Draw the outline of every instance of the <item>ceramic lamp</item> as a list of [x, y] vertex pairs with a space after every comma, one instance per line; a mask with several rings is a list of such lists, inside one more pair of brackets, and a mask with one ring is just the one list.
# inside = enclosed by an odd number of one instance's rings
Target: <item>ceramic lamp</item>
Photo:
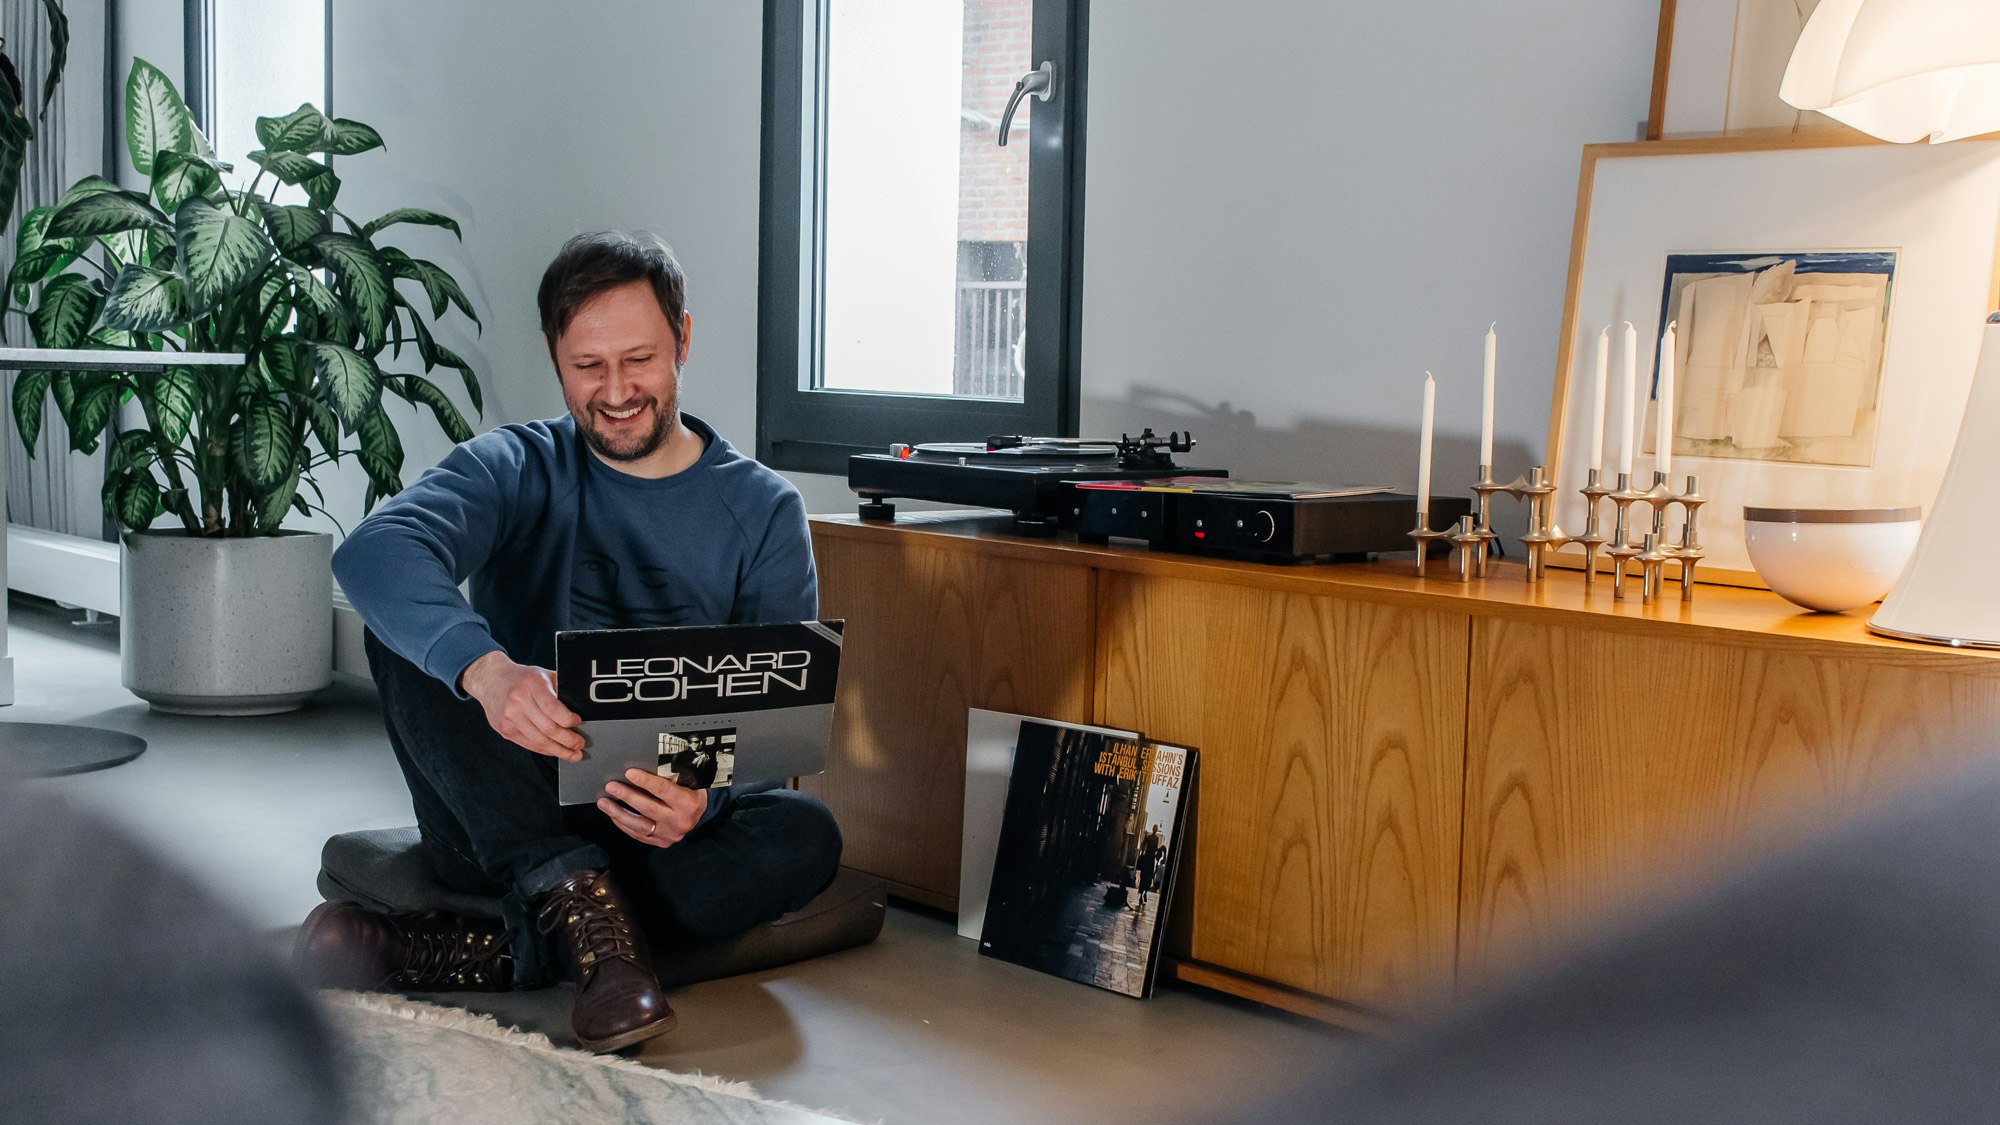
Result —
[[1908, 570], [1868, 624], [1873, 631], [1896, 637], [1963, 646], [2000, 647], [2000, 596], [1995, 595], [1992, 580], [1994, 561], [2000, 549], [2000, 523], [1994, 516], [1995, 489], [2000, 486], [2000, 313], [1987, 323], [1979, 365], [1954, 453]]
[[[1993, 0], [1821, 0], [1802, 33], [1779, 91], [1796, 108], [1818, 111], [1879, 138], [1905, 142], [1929, 138], [1933, 143], [2000, 131], [2000, 6]], [[2000, 545], [2000, 524], [1992, 515], [1993, 491], [2000, 480], [2000, 313], [1986, 327], [1982, 355], [1953, 457], [1909, 568], [1869, 624], [1885, 635], [1957, 645], [2000, 647], [2000, 597], [1993, 596], [1988, 575]]]

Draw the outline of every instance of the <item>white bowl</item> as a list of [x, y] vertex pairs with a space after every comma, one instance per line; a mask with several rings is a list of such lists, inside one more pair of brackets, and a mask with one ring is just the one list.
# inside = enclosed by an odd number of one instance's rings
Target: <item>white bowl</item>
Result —
[[1807, 609], [1825, 612], [1841, 612], [1874, 602], [1887, 595], [1910, 561], [1922, 527], [1919, 508], [1826, 509], [1744, 508], [1744, 528], [1749, 557], [1756, 570], [1774, 592]]

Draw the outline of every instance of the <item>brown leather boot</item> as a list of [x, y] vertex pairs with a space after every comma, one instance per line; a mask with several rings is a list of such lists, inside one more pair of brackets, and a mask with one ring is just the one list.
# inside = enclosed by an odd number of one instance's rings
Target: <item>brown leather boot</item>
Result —
[[656, 981], [649, 952], [628, 907], [606, 871], [577, 873], [553, 890], [544, 901], [538, 918], [542, 932], [554, 935], [554, 947], [578, 990], [572, 1013], [572, 1026], [581, 1045], [593, 1051], [612, 1052], [672, 1030], [678, 1020]]
[[498, 991], [511, 987], [512, 962], [507, 931], [498, 923], [440, 912], [389, 914], [370, 911], [352, 902], [335, 901], [315, 907], [302, 925], [293, 950], [296, 965], [314, 987], [370, 991]]

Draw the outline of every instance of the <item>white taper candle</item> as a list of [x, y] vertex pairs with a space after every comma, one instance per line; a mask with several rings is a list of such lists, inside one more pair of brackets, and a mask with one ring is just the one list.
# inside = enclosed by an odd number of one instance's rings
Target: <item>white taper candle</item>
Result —
[[1483, 387], [1480, 456], [1480, 466], [1493, 466], [1494, 415], [1497, 339], [1496, 322], [1489, 329], [1484, 342]]
[[1592, 432], [1589, 461], [1585, 472], [1600, 471], [1603, 466], [1603, 446], [1607, 407], [1608, 372], [1609, 362], [1609, 325], [1600, 334], [1595, 357], [1595, 391], [1593, 403]]
[[1672, 450], [1674, 427], [1674, 391], [1676, 359], [1676, 323], [1670, 322], [1661, 339], [1660, 366], [1657, 394], [1656, 465], [1657, 473], [1670, 475], [1672, 471]]
[[1619, 471], [1629, 478], [1633, 468], [1636, 439], [1636, 370], [1638, 339], [1635, 326], [1627, 320], [1624, 333], [1621, 444]]
[[1431, 490], [1432, 456], [1434, 417], [1435, 385], [1433, 375], [1427, 371], [1424, 385], [1420, 440], [1419, 470], [1417, 490], [1418, 527], [1428, 530], [1429, 501]]

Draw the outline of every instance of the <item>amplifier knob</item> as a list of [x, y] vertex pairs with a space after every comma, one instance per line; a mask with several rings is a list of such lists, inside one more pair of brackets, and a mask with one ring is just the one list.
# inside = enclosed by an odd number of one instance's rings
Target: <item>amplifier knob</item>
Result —
[[1271, 512], [1267, 510], [1259, 510], [1253, 518], [1252, 535], [1258, 542], [1267, 543], [1274, 539], [1276, 530], [1275, 519]]

